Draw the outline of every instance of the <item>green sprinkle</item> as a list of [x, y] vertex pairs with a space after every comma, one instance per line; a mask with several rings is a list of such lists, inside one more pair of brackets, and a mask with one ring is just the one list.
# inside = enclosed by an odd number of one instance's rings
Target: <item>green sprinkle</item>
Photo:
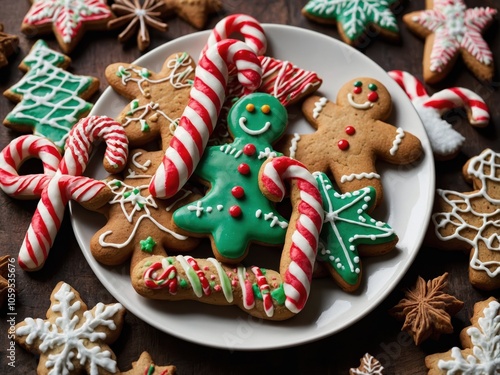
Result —
[[152, 253], [153, 249], [156, 244], [156, 243], [151, 236], [149, 236], [144, 240], [140, 240], [140, 242], [141, 250], [148, 253]]

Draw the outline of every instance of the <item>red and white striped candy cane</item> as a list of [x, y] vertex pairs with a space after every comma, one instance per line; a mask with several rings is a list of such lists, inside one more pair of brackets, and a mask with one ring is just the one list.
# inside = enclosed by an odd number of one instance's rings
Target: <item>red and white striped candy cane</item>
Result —
[[19, 253], [18, 262], [23, 269], [30, 270], [36, 270], [42, 267], [45, 262], [62, 222], [66, 205], [70, 199], [83, 203], [88, 202], [94, 198], [106, 187], [105, 183], [84, 177], [75, 176], [84, 172], [89, 159], [93, 142], [102, 139], [106, 141], [105, 163], [112, 172], [119, 172], [124, 168], [128, 157], [128, 141], [123, 128], [119, 123], [107, 117], [92, 116], [80, 120], [71, 131], [67, 140], [65, 153], [57, 171], [41, 194], [41, 198], [32, 219]]
[[177, 193], [187, 181], [196, 167], [203, 153], [209, 138], [213, 131], [225, 98], [228, 75], [228, 64], [235, 64], [238, 74], [238, 81], [250, 92], [258, 88], [261, 82], [261, 70], [260, 63], [256, 55], [247, 44], [240, 41], [230, 39], [219, 42], [208, 49], [201, 59], [195, 71], [195, 77], [188, 104], [183, 113], [164, 156], [162, 163], [151, 180], [149, 191], [154, 197], [165, 198], [171, 197]]
[[293, 211], [288, 229], [283, 251], [280, 269], [284, 284], [284, 290], [286, 299], [285, 304], [288, 309], [294, 313], [300, 312], [304, 307], [309, 295], [311, 281], [324, 214], [321, 197], [316, 181], [312, 175], [303, 164], [294, 159], [284, 156], [271, 159], [262, 166], [260, 173], [260, 182], [263, 192], [270, 200], [277, 201], [283, 199], [286, 193], [285, 180], [292, 183], [290, 191], [293, 207]]
[[[43, 190], [47, 185], [57, 169], [61, 159], [60, 153], [57, 147], [50, 141], [43, 137], [32, 135], [25, 135], [16, 138], [9, 143], [2, 151], [0, 155], [0, 187], [7, 195], [20, 199], [32, 199], [39, 198]], [[21, 176], [17, 173], [20, 167], [28, 158], [37, 158], [42, 161], [43, 169], [43, 173], [24, 175]]]
[[267, 49], [267, 41], [264, 30], [259, 22], [254, 18], [248, 15], [242, 14], [234, 14], [224, 18], [216, 24], [209, 37], [200, 55], [200, 59], [207, 52], [208, 48], [217, 43], [228, 38], [235, 33], [240, 33], [243, 37], [246, 44], [258, 55], [263, 55]]
[[418, 98], [425, 98], [425, 99], [429, 97], [425, 88], [422, 82], [408, 72], [399, 70], [388, 71], [389, 76], [395, 80], [402, 89], [403, 89], [410, 99], [412, 101]]

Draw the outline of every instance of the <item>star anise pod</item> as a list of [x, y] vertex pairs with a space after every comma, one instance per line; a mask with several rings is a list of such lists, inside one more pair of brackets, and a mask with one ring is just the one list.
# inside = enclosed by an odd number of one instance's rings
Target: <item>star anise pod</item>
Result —
[[118, 38], [120, 42], [125, 42], [130, 39], [133, 35], [137, 33], [137, 43], [139, 50], [143, 51], [150, 45], [150, 38], [148, 26], [155, 29], [163, 32], [168, 29], [168, 25], [161, 21], [160, 17], [164, 15], [166, 11], [166, 4], [161, 0], [116, 0], [111, 7], [118, 17], [108, 22], [108, 28], [112, 29], [121, 27], [127, 25], [125, 29], [119, 34]]
[[402, 330], [409, 332], [413, 339], [417, 346], [429, 338], [436, 339], [443, 333], [453, 333], [453, 328], [450, 317], [454, 315], [462, 308], [464, 303], [453, 296], [444, 292], [447, 286], [448, 272], [441, 276], [426, 282], [423, 278], [419, 277], [414, 287], [405, 293], [405, 297], [395, 306], [389, 311], [391, 315], [400, 320], [404, 320]]

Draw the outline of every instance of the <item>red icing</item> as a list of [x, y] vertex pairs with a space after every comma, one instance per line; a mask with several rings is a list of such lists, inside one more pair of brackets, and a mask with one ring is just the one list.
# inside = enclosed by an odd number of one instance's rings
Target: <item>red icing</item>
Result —
[[374, 102], [378, 100], [378, 94], [374, 91], [370, 92], [367, 96], [367, 98], [370, 102]]
[[356, 94], [360, 94], [362, 91], [362, 87], [358, 86], [360, 87], [354, 87], [353, 89], [353, 93]]
[[244, 163], [243, 163], [238, 166], [238, 172], [241, 174], [246, 175], [250, 173], [250, 168], [248, 164]]
[[243, 149], [243, 153], [248, 156], [252, 156], [256, 151], [256, 146], [250, 143], [246, 145], [245, 145]]
[[244, 188], [240, 186], [236, 186], [231, 189], [231, 193], [235, 198], [240, 199], [244, 197], [245, 193]]
[[234, 205], [229, 208], [229, 213], [232, 217], [236, 218], [240, 216], [241, 216], [242, 212], [241, 207], [237, 205]]
[[348, 149], [349, 147], [349, 142], [347, 140], [343, 139], [342, 139], [338, 141], [338, 146], [340, 150], [344, 150], [343, 151]]
[[346, 134], [349, 135], [354, 135], [356, 133], [356, 129], [352, 126], [347, 126], [345, 129]]

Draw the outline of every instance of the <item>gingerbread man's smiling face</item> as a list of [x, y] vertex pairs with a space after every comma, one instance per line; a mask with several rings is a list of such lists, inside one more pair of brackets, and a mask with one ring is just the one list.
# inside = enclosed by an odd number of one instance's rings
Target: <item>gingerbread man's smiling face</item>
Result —
[[372, 78], [356, 78], [343, 85], [339, 91], [337, 99], [337, 104], [343, 107], [347, 111], [351, 112], [353, 111], [375, 120], [383, 120], [389, 117], [392, 108], [390, 95], [386, 88], [378, 81]]

